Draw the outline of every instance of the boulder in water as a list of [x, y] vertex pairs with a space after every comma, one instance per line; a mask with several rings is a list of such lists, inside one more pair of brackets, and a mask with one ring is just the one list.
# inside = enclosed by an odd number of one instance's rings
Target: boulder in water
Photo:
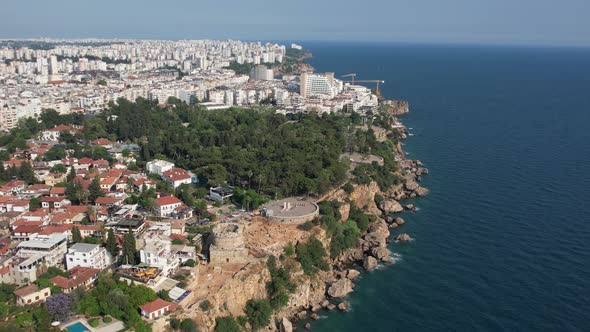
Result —
[[408, 234], [404, 233], [397, 235], [395, 238], [396, 241], [401, 242], [408, 242], [412, 240], [412, 239]]
[[371, 256], [366, 256], [363, 262], [363, 266], [367, 271], [371, 271], [377, 268], [378, 264], [378, 263], [377, 259]]

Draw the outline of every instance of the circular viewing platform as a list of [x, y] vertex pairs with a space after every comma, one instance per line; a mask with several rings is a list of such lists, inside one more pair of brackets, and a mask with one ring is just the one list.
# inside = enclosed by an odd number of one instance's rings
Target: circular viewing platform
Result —
[[275, 201], [265, 204], [262, 208], [262, 214], [272, 222], [287, 224], [301, 224], [310, 221], [319, 216], [319, 206], [313, 202], [301, 200], [294, 198], [288, 198], [281, 200]]

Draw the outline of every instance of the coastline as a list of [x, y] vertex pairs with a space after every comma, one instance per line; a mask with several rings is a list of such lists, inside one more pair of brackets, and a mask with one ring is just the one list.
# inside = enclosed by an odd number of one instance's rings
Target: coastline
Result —
[[[404, 211], [416, 210], [413, 204], [402, 205], [403, 200], [427, 195], [429, 190], [419, 185], [422, 175], [430, 173], [419, 160], [407, 159], [400, 142], [408, 137], [407, 129], [399, 119], [394, 117], [392, 131], [396, 131], [400, 138], [393, 152], [400, 166], [399, 175], [404, 179], [403, 183], [393, 186], [383, 193], [374, 180], [368, 185], [355, 185], [350, 195], [341, 188], [337, 188], [317, 201], [335, 200], [341, 203], [342, 221], [346, 220], [351, 205], [365, 209], [374, 219], [355, 246], [346, 250], [338, 257], [330, 260], [330, 270], [319, 274], [320, 286], [315, 290], [318, 294], [306, 297], [311, 300], [305, 305], [291, 306], [275, 314], [275, 327], [280, 331], [288, 332], [293, 330], [294, 324], [303, 326], [307, 329], [312, 329], [312, 322], [319, 319], [322, 310], [332, 311], [337, 310], [345, 312], [352, 309], [347, 297], [354, 291], [355, 283], [362, 274], [379, 269], [380, 265], [396, 263], [387, 245], [393, 242], [402, 245], [413, 240], [411, 236], [402, 232], [394, 236], [391, 232], [405, 225], [405, 220], [400, 216]], [[388, 113], [394, 116], [404, 115], [409, 112], [408, 102], [402, 101], [393, 101], [386, 104]], [[375, 202], [376, 195], [384, 198], [380, 205]], [[299, 289], [293, 296], [297, 298], [304, 291]], [[309, 292], [309, 283], [305, 288]]]

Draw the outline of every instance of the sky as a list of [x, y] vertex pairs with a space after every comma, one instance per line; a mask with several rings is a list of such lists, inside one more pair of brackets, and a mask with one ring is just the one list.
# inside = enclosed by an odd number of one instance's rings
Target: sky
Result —
[[207, 39], [280, 40], [302, 40], [369, 41], [431, 43], [453, 43], [590, 46], [590, 0], [345, 0], [162, 0], [26, 0], [3, 0], [0, 10], [0, 38], [33, 38], [42, 37], [65, 38], [87, 38]]

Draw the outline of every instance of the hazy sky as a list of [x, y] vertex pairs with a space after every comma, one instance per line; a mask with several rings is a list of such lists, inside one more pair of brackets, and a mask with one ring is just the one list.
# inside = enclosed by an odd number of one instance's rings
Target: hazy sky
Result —
[[180, 39], [221, 38], [275, 40], [351, 40], [458, 43], [540, 44], [555, 45], [590, 45], [590, 0], [341, 0], [218, 0], [99, 0], [2, 0], [0, 7], [0, 38], [65, 37], [167, 38]]

